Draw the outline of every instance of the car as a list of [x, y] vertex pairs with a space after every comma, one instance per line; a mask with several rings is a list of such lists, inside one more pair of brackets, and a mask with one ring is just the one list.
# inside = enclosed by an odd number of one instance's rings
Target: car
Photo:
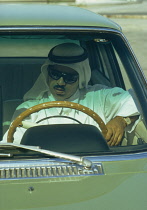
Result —
[[[69, 209], [76, 210], [104, 209], [123, 210], [129, 209], [138, 210], [145, 210], [147, 205], [146, 197], [147, 191], [147, 81], [132, 49], [120, 26], [111, 20], [82, 8], [71, 6], [28, 3], [5, 3], [0, 5], [0, 117], [0, 137], [2, 141], [6, 131], [9, 130], [9, 137], [6, 142], [1, 141], [0, 146], [0, 205], [2, 210], [12, 209], [43, 210], [65, 210]], [[12, 117], [14, 112], [23, 101], [23, 96], [33, 85], [40, 73], [41, 67], [48, 57], [48, 53], [51, 48], [58, 44], [69, 42], [79, 44], [87, 50], [91, 69], [91, 75], [90, 85], [99, 84], [105, 85], [109, 88], [115, 87], [119, 87], [130, 92], [139, 111], [140, 115], [140, 120], [135, 129], [130, 135], [126, 133], [120, 145], [116, 146], [108, 146], [103, 134], [95, 126], [80, 124], [61, 124], [37, 126], [27, 129], [24, 135], [25, 137], [21, 144], [13, 143], [13, 136], [17, 128], [27, 116], [44, 108], [60, 107], [65, 106], [86, 112], [89, 115], [93, 117], [93, 112], [85, 107], [70, 103], [51, 102], [44, 105], [40, 104], [23, 112], [12, 121]], [[96, 118], [99, 124], [99, 119]]]

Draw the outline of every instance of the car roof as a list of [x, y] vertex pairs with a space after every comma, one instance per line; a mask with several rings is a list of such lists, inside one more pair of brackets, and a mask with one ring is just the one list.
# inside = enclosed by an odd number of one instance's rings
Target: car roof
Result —
[[120, 26], [109, 19], [85, 9], [79, 7], [71, 6], [56, 5], [42, 4], [20, 3], [22, 4], [14, 3], [9, 3], [11, 4], [6, 3], [4, 4], [0, 4], [0, 27], [5, 26], [59, 26], [78, 26], [83, 27], [87, 26], [94, 27], [101, 27], [113, 29], [117, 30], [121, 30]]

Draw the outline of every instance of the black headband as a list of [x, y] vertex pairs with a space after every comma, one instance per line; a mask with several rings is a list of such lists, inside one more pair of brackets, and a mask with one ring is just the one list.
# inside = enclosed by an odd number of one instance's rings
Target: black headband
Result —
[[55, 63], [69, 64], [73, 63], [77, 63], [83, 61], [88, 58], [88, 54], [86, 50], [84, 48], [84, 51], [82, 55], [74, 56], [57, 56], [52, 54], [54, 53], [52, 53], [55, 47], [53, 48], [52, 48], [48, 55], [48, 59], [49, 57], [50, 61], [56, 62]]

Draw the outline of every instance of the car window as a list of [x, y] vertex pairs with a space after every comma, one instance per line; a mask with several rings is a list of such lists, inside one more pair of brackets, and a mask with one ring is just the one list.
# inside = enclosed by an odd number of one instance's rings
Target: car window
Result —
[[111, 87], [115, 87], [115, 86], [124, 88], [124, 83], [122, 79], [122, 76], [120, 72], [120, 68], [116, 55], [117, 54], [113, 46], [113, 43], [109, 40], [110, 41], [103, 39], [95, 39], [88, 44], [88, 45], [90, 49], [88, 49], [89, 51], [92, 50], [92, 52], [90, 52], [90, 56], [89, 58], [91, 66], [92, 75], [92, 79], [94, 79], [96, 83], [104, 84]]
[[[0, 84], [2, 93], [1, 108], [3, 111], [3, 120], [1, 121], [2, 135], [6, 132], [11, 123], [13, 114], [19, 105], [23, 102], [23, 98], [26, 92], [31, 89], [41, 72], [41, 67], [48, 58], [49, 51], [57, 44], [71, 42], [78, 44], [86, 48], [88, 52], [88, 56], [91, 70], [91, 79], [88, 85], [96, 85], [94, 84], [104, 85], [108, 88], [119, 87], [125, 90], [129, 90], [132, 95], [141, 114], [143, 114], [141, 108], [138, 98], [127, 74], [127, 70], [133, 68], [137, 68], [133, 62], [133, 60], [127, 51], [123, 43], [117, 35], [99, 34], [95, 34], [75, 37], [75, 34], [63, 34], [57, 35], [34, 35], [24, 35], [26, 34], [18, 35], [4, 35], [0, 37]], [[145, 144], [147, 141], [144, 134], [146, 132], [146, 128], [142, 119], [141, 122], [134, 132], [133, 136], [124, 136], [123, 145], [125, 146], [132, 145]], [[128, 138], [130, 139], [129, 141], [125, 140]]]

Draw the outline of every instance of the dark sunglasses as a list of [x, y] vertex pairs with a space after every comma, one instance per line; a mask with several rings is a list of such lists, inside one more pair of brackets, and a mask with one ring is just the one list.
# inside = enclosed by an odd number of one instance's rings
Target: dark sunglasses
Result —
[[55, 80], [57, 80], [61, 78], [62, 76], [64, 81], [64, 82], [68, 84], [71, 84], [76, 82], [79, 77], [79, 75], [77, 74], [64, 73], [57, 70], [50, 66], [48, 68], [48, 73], [51, 78]]

